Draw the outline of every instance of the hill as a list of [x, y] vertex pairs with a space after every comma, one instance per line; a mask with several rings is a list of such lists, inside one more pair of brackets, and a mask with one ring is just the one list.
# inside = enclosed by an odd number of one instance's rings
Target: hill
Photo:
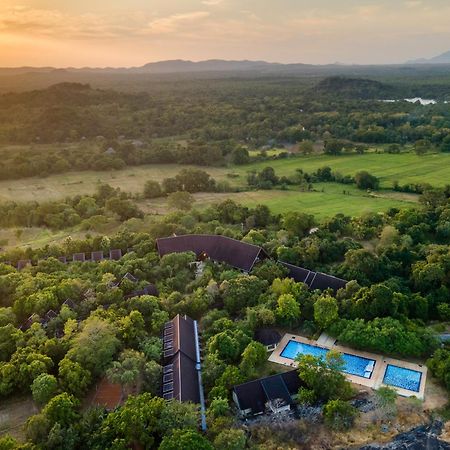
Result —
[[450, 51], [448, 51], [441, 54], [431, 58], [421, 58], [414, 60], [408, 61], [407, 64], [450, 64]]

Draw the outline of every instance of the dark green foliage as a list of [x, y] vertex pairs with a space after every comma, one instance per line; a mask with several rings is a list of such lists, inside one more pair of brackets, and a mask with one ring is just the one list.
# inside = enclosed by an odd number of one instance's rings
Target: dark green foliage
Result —
[[347, 344], [355, 348], [371, 350], [382, 353], [394, 354], [405, 356], [426, 356], [436, 348], [437, 342], [432, 333], [425, 329], [410, 322], [403, 323], [390, 317], [378, 318], [367, 322], [361, 319], [351, 320], [341, 320], [333, 326], [330, 330], [338, 339], [339, 341]]
[[338, 400], [330, 400], [324, 407], [324, 415], [325, 423], [333, 429], [339, 431], [347, 430], [352, 427], [354, 420], [358, 413], [356, 409], [347, 402], [342, 400], [336, 399]]

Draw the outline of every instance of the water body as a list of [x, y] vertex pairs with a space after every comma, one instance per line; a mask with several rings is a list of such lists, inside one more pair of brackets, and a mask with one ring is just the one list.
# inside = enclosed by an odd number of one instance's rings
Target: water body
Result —
[[[424, 106], [433, 105], [438, 103], [436, 100], [432, 99], [424, 99], [420, 97], [417, 97], [413, 98], [408, 98], [402, 99], [410, 103], [420, 103], [420, 105]], [[387, 103], [394, 103], [402, 100], [386, 99], [385, 100], [381, 100], [382, 102]], [[448, 104], [448, 101], [443, 102]]]

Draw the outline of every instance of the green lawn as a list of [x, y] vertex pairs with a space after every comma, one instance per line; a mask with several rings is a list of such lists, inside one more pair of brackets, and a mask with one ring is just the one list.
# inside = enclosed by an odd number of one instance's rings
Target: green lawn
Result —
[[273, 167], [279, 176], [294, 174], [296, 169], [300, 168], [307, 172], [312, 172], [323, 166], [328, 166], [344, 175], [354, 175], [357, 171], [365, 170], [380, 178], [382, 187], [391, 189], [393, 181], [397, 181], [401, 184], [414, 183], [428, 183], [434, 186], [443, 186], [450, 183], [450, 154], [442, 153], [437, 153], [419, 156], [413, 153], [389, 154], [371, 152], [361, 155], [354, 154], [337, 156], [323, 155], [302, 156], [279, 160], [262, 162], [235, 168], [234, 172], [239, 173], [243, 178], [249, 170], [260, 170], [267, 166]]
[[[239, 203], [251, 207], [261, 204], [266, 204], [273, 213], [282, 213], [288, 211], [300, 211], [312, 214], [319, 219], [332, 216], [338, 213], [343, 213], [349, 215], [358, 215], [368, 212], [384, 211], [392, 207], [415, 207], [418, 196], [395, 193], [388, 191], [381, 191], [371, 195], [352, 186], [346, 186], [334, 183], [319, 183], [314, 185], [315, 191], [311, 192], [302, 192], [294, 190], [270, 190], [233, 193], [205, 193], [195, 194], [197, 208], [230, 198]], [[140, 206], [146, 213], [164, 214], [168, 211], [166, 199], [141, 201]], [[344, 189], [348, 194], [343, 194]]]

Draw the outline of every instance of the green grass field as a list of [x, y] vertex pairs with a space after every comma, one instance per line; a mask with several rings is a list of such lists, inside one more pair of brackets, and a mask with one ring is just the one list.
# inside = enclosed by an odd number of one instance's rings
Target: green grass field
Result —
[[[282, 213], [288, 211], [300, 211], [312, 214], [319, 219], [332, 216], [338, 213], [342, 213], [353, 216], [371, 212], [384, 211], [392, 207], [402, 208], [407, 207], [414, 207], [417, 201], [417, 196], [413, 195], [395, 193], [390, 191], [383, 191], [370, 195], [352, 186], [346, 186], [334, 183], [319, 183], [314, 185], [315, 191], [311, 192], [302, 192], [294, 190], [283, 191], [279, 190], [254, 191], [234, 193], [205, 193], [195, 194], [196, 202], [196, 207], [201, 207], [230, 198], [239, 203], [251, 207], [261, 204], [266, 204], [273, 213]], [[139, 205], [146, 213], [164, 214], [168, 211], [166, 199], [157, 199], [155, 200], [143, 200]], [[348, 194], [343, 194], [344, 189]]]
[[[287, 159], [260, 162], [243, 166], [215, 168], [200, 168], [209, 172], [216, 180], [228, 180], [231, 184], [242, 187], [246, 185], [246, 173], [251, 170], [260, 170], [270, 164], [279, 176], [294, 174], [296, 169], [312, 172], [323, 166], [329, 166], [335, 171], [352, 175], [361, 170], [366, 170], [380, 178], [382, 188], [390, 188], [395, 179], [401, 184], [426, 182], [438, 187], [450, 183], [450, 154], [432, 154], [420, 156], [410, 153], [404, 153], [396, 155], [377, 153], [368, 153], [363, 155], [345, 155], [337, 156], [319, 155], [294, 157]], [[31, 200], [39, 201], [60, 199], [69, 196], [92, 193], [101, 181], [131, 193], [141, 193], [146, 180], [151, 179], [161, 182], [164, 178], [173, 176], [186, 166], [162, 164], [158, 165], [131, 167], [118, 171], [100, 172], [86, 171], [54, 175], [44, 178], [34, 178], [0, 181], [0, 200], [26, 201]], [[236, 178], [226, 177], [231, 173], [240, 175]]]
[[382, 188], [391, 188], [394, 181], [398, 181], [401, 185], [409, 183], [428, 183], [434, 186], [443, 186], [450, 183], [450, 154], [442, 153], [437, 153], [419, 156], [413, 153], [389, 154], [371, 152], [361, 155], [352, 154], [336, 156], [320, 155], [302, 156], [272, 161], [266, 161], [235, 168], [234, 171], [244, 177], [248, 170], [260, 170], [269, 165], [274, 168], [278, 176], [288, 176], [294, 174], [296, 169], [302, 169], [307, 172], [313, 172], [322, 166], [328, 166], [344, 175], [354, 175], [357, 171], [365, 170], [380, 178]]

